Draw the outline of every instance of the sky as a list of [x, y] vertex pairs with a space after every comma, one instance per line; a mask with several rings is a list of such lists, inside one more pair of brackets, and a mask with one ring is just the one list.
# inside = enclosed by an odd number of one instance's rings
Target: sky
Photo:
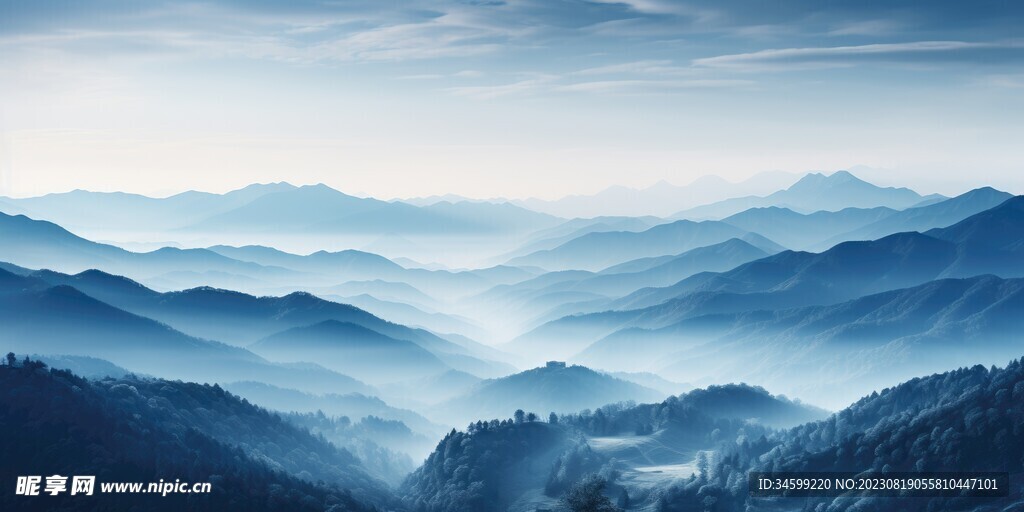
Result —
[[1024, 131], [1024, 4], [1010, 1], [852, 1], [480, 0], [448, 2], [368, 0], [230, 0], [183, 2], [0, 0], [0, 195], [29, 196], [78, 188], [166, 195], [190, 189], [223, 192], [255, 182], [325, 183], [344, 192], [385, 198], [456, 194], [472, 197], [554, 197], [595, 192], [612, 185], [643, 187], [662, 180], [681, 185], [711, 173], [736, 182], [764, 170], [833, 170], [862, 166], [883, 170], [885, 180], [928, 192], [955, 194], [984, 184], [1024, 194], [1021, 161]]

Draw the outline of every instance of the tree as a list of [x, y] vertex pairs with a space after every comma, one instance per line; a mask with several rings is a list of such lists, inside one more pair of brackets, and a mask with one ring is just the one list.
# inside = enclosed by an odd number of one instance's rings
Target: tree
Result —
[[558, 424], [559, 421], [558, 416], [555, 412], [551, 412], [549, 415], [549, 423], [552, 424]]
[[526, 415], [526, 421], [531, 423], [537, 421], [538, 418], [536, 414], [532, 412], [531, 412]]
[[623, 488], [619, 496], [617, 505], [621, 509], [628, 509], [630, 505], [630, 501], [629, 496], [627, 490]]
[[710, 462], [707, 455], [703, 450], [698, 453], [696, 464], [696, 469], [698, 470], [699, 476], [703, 479], [707, 479], [708, 475]]
[[517, 409], [514, 413], [514, 419], [516, 424], [520, 424], [524, 422], [525, 418], [525, 412], [521, 409]]
[[579, 482], [570, 488], [562, 499], [563, 506], [572, 512], [618, 512], [620, 509], [614, 505], [608, 497], [603, 494], [607, 483], [605, 479], [597, 475], [592, 474], [585, 477]]
[[15, 365], [16, 360], [16, 356], [13, 352], [9, 352], [6, 356], [7, 364], [12, 367]]

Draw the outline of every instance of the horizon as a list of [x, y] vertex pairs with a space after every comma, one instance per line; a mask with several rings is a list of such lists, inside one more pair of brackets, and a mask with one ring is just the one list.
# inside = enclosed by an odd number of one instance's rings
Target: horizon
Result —
[[[841, 172], [849, 174], [860, 180], [882, 188], [905, 188], [926, 196], [935, 194], [952, 197], [983, 188], [992, 188], [1016, 195], [1024, 194], [1024, 184], [1018, 189], [1006, 189], [983, 183], [965, 188], [957, 188], [943, 192], [900, 184], [879, 174], [888, 171], [857, 166], [833, 170], [784, 171], [778, 170], [761, 171], [741, 179], [733, 181], [714, 174], [701, 175], [685, 183], [676, 183], [666, 179], [639, 186], [615, 184], [589, 192], [571, 192], [557, 197], [523, 196], [497, 196], [483, 197], [467, 196], [451, 192], [437, 194], [403, 197], [382, 197], [345, 189], [325, 182], [294, 182], [287, 179], [275, 181], [250, 182], [213, 190], [192, 188], [162, 193], [149, 193], [120, 189], [108, 189], [73, 188], [51, 191], [33, 195], [9, 195], [0, 193], [0, 197], [15, 199], [27, 199], [80, 192], [89, 193], [135, 195], [153, 199], [165, 199], [187, 193], [196, 193], [222, 195], [255, 186], [287, 185], [295, 188], [325, 186], [348, 196], [366, 199], [374, 199], [387, 202], [403, 202], [421, 200], [436, 200], [429, 202], [463, 201], [501, 203], [506, 202], [524, 202], [532, 200], [555, 202], [569, 198], [593, 196], [614, 189], [625, 189], [635, 191], [643, 191], [662, 186], [677, 188], [687, 188], [709, 178], [731, 186], [740, 185], [759, 176], [783, 174], [792, 176], [797, 181], [811, 175], [820, 175], [828, 177]], [[864, 177], [864, 170], [871, 174], [872, 178]], [[789, 185], [777, 189], [786, 190]]]

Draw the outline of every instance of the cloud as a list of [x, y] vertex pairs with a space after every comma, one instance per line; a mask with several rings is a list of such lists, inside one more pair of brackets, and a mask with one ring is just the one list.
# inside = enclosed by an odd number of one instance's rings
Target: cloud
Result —
[[1016, 89], [1024, 89], [1024, 74], [995, 74], [993, 75], [984, 76], [977, 79], [977, 83], [986, 86], [1001, 88]]
[[626, 6], [631, 10], [641, 14], [670, 15], [690, 17], [703, 22], [713, 19], [721, 15], [720, 11], [709, 7], [698, 7], [692, 2], [683, 2], [668, 0], [592, 0], [594, 3], [620, 5]]
[[488, 100], [506, 96], [519, 95], [538, 92], [547, 89], [550, 84], [558, 79], [556, 76], [548, 75], [541, 75], [536, 77], [505, 84], [478, 86], [465, 86], [448, 88], [447, 90], [454, 95], [481, 100]]
[[905, 61], [919, 59], [925, 56], [944, 55], [954, 59], [977, 59], [977, 54], [968, 55], [964, 52], [984, 50], [1018, 50], [1022, 48], [1021, 44], [1016, 42], [1005, 42], [999, 43], [952, 41], [919, 41], [915, 42], [871, 44], [852, 46], [769, 49], [748, 53], [733, 54], [694, 59], [693, 65], [697, 67], [723, 69], [737, 71], [771, 71], [801, 69], [811, 69], [848, 66], [865, 61]]
[[602, 75], [628, 73], [651, 74], [670, 74], [684, 71], [684, 69], [673, 65], [672, 61], [668, 60], [645, 60], [631, 62], [612, 64], [596, 67], [583, 69], [573, 72], [573, 74], [582, 75]]
[[562, 76], [538, 74], [536, 76], [509, 83], [483, 86], [465, 86], [448, 88], [447, 91], [455, 95], [480, 100], [487, 100], [511, 96], [521, 96], [558, 93], [573, 93], [630, 95], [667, 94], [684, 90], [736, 88], [754, 85], [755, 81], [736, 79], [650, 79], [628, 78], [609, 80], [570, 81], [570, 79], [582, 75], [578, 73], [568, 73]]
[[744, 87], [753, 85], [755, 82], [749, 80], [727, 79], [694, 79], [692, 80], [615, 80], [582, 82], [559, 86], [553, 90], [564, 92], [582, 92], [602, 94], [632, 94], [667, 93], [688, 89], [714, 89]]

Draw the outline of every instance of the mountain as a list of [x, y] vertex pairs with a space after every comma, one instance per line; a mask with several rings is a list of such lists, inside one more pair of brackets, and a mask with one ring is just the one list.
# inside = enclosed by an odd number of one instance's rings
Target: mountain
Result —
[[917, 233], [902, 233], [873, 242], [847, 242], [820, 254], [787, 251], [742, 265], [726, 272], [697, 274], [669, 287], [643, 289], [603, 306], [607, 311], [565, 317], [546, 323], [520, 336], [502, 348], [513, 353], [524, 355], [542, 349], [553, 357], [568, 357], [595, 341], [616, 331], [632, 327], [655, 328], [667, 327], [688, 318], [706, 315], [835, 303], [880, 291], [912, 286], [938, 278], [957, 258], [956, 245]]
[[357, 325], [387, 337], [414, 343], [445, 361], [446, 365], [485, 376], [504, 375], [514, 370], [509, 365], [485, 359], [499, 353], [492, 351], [482, 351], [470, 343], [454, 343], [427, 331], [389, 322], [353, 306], [324, 300], [307, 293], [296, 292], [282, 297], [257, 297], [234, 291], [204, 287], [175, 292], [157, 293], [125, 278], [96, 271], [88, 271], [73, 276], [49, 271], [32, 273], [32, 277], [48, 284], [72, 286], [122, 309], [163, 322], [177, 330], [199, 338], [220, 340], [238, 346], [244, 346], [288, 329], [308, 326], [330, 320]]
[[758, 308], [769, 307], [773, 302], [777, 307], [835, 302], [880, 291], [910, 286], [941, 277], [958, 259], [957, 245], [918, 233], [896, 233], [876, 241], [846, 242], [820, 253], [786, 251], [742, 265], [726, 272], [697, 274], [669, 287], [641, 290], [612, 304], [615, 309], [629, 309], [651, 307], [676, 298], [694, 303], [706, 304], [708, 300], [722, 301], [721, 294], [744, 294], [740, 299], [734, 298], [736, 310], [749, 309], [753, 302]]
[[376, 276], [387, 276], [400, 274], [404, 270], [401, 266], [382, 256], [357, 250], [347, 250], [335, 252], [319, 251], [303, 256], [280, 251], [271, 247], [253, 246], [234, 247], [223, 245], [208, 247], [208, 250], [239, 261], [251, 262], [266, 266], [277, 266], [304, 272], [311, 272], [334, 276], [342, 275], [354, 279], [366, 279]]
[[958, 257], [945, 273], [950, 276], [959, 276], [986, 273], [993, 273], [1006, 276], [1020, 276], [1024, 271], [1021, 264], [1024, 253], [1024, 196], [1016, 196], [995, 207], [967, 218], [949, 227], [932, 229], [926, 232], [927, 235], [956, 244], [958, 248]]
[[241, 232], [288, 232], [299, 231], [309, 234], [342, 233], [372, 233], [417, 234], [520, 232], [549, 227], [557, 223], [558, 219], [548, 215], [537, 213], [506, 203], [499, 204], [462, 202], [456, 203], [443, 202], [423, 207], [402, 203], [350, 196], [322, 184], [300, 187], [262, 196], [234, 209], [212, 216], [188, 226], [188, 231], [204, 233]]
[[[815, 305], [830, 305], [881, 292], [917, 286], [937, 279], [971, 277], [990, 273], [1006, 278], [1024, 276], [1021, 249], [1024, 245], [1022, 210], [1024, 198], [1015, 198], [952, 226], [922, 234], [914, 232], [894, 234], [876, 241], [845, 242], [819, 254], [787, 251], [745, 264], [726, 272], [697, 274], [669, 287], [644, 289], [606, 305], [611, 311], [570, 316], [549, 322], [518, 337], [504, 348], [514, 353], [529, 354], [544, 346], [544, 353], [557, 357], [566, 357], [615, 332], [633, 328], [655, 329], [666, 328], [688, 319], [761, 310], [775, 310]], [[695, 337], [706, 336], [702, 325], [690, 325], [687, 331], [677, 333], [679, 343], [691, 343]]]
[[351, 196], [322, 184], [297, 187], [287, 183], [255, 184], [223, 194], [190, 191], [164, 198], [154, 198], [135, 194], [91, 192], [82, 190], [23, 199], [3, 198], [0, 207], [7, 213], [22, 213], [77, 229], [93, 232], [174, 232], [182, 229], [192, 232], [303, 230], [308, 233], [442, 233], [446, 232], [477, 233], [490, 231], [517, 232], [549, 227], [558, 222], [557, 218], [525, 209], [508, 203], [441, 202], [422, 207], [400, 202], [389, 202]]
[[314, 360], [334, 370], [376, 383], [391, 382], [410, 376], [427, 376], [445, 371], [449, 368], [433, 354], [411, 341], [395, 339], [355, 324], [333, 320], [326, 320], [309, 326], [292, 328], [260, 340], [249, 346], [251, 350], [272, 360], [283, 362], [306, 361]]
[[[19, 460], [19, 467], [3, 466], [2, 477], [13, 481], [18, 474], [52, 474], [51, 468], [68, 468], [76, 475], [95, 475], [95, 495], [87, 498], [93, 507], [115, 506], [151, 510], [281, 510], [323, 510], [332, 504], [358, 511], [390, 506], [394, 499], [384, 483], [369, 476], [354, 456], [215, 386], [131, 377], [114, 380], [88, 381], [66, 371], [46, 369], [41, 362], [27, 360], [0, 366], [0, 444], [0, 451], [7, 460]], [[114, 500], [100, 492], [103, 482], [156, 482], [173, 478], [175, 482], [208, 483], [213, 491], [199, 498], [175, 493], [163, 496], [124, 492]], [[46, 508], [79, 508], [83, 497], [64, 493], [56, 497], [40, 497]], [[26, 497], [3, 492], [0, 504], [7, 511], [24, 509]]]
[[914, 206], [931, 197], [924, 197], [907, 188], [879, 187], [859, 179], [847, 171], [838, 171], [830, 175], [819, 173], [808, 174], [788, 188], [765, 196], [752, 196], [732, 198], [677, 212], [671, 218], [680, 219], [722, 219], [752, 208], [765, 207], [782, 207], [801, 213], [810, 213], [820, 211], [837, 211], [849, 208], [869, 208], [883, 207], [900, 210]]
[[204, 249], [180, 249], [167, 247], [150, 252], [140, 253], [131, 252], [111, 245], [96, 243], [74, 235], [58, 225], [25, 217], [0, 214], [0, 235], [4, 240], [4, 244], [0, 245], [0, 259], [18, 265], [36, 268], [48, 268], [65, 272], [79, 272], [90, 269], [101, 269], [108, 272], [126, 275], [138, 280], [145, 280], [175, 272], [203, 273], [208, 272], [245, 276], [255, 279], [278, 280], [296, 283], [308, 282], [308, 277], [294, 271], [276, 267], [267, 267], [252, 263], [238, 261]]
[[438, 301], [412, 286], [403, 282], [387, 281], [379, 279], [364, 281], [353, 280], [326, 288], [318, 289], [323, 292], [341, 296], [360, 295], [366, 294], [381, 300], [387, 300], [411, 305], [417, 307], [432, 309], [438, 307]]
[[146, 232], [179, 228], [213, 215], [219, 214], [244, 205], [264, 195], [291, 190], [296, 187], [283, 183], [255, 184], [223, 194], [190, 191], [163, 198], [156, 198], [120, 192], [105, 193], [80, 190], [21, 199], [3, 198], [4, 202], [14, 205], [21, 209], [20, 213], [76, 229], [95, 230], [114, 230]]
[[665, 221], [655, 217], [595, 217], [586, 219], [580, 218], [572, 219], [554, 227], [532, 233], [528, 242], [512, 251], [496, 257], [495, 261], [502, 262], [538, 251], [552, 249], [564, 243], [589, 233], [626, 231], [627, 232], [641, 232]]
[[653, 389], [667, 396], [682, 394], [693, 389], [691, 385], [670, 381], [650, 372], [605, 372], [613, 377]]
[[625, 309], [652, 306], [681, 295], [699, 292], [726, 292], [750, 294], [760, 292], [772, 292], [773, 299], [784, 300], [783, 304], [799, 305], [810, 292], [819, 303], [847, 299], [881, 291], [911, 286], [935, 279], [993, 274], [1003, 277], [1024, 277], [1024, 267], [1020, 264], [1024, 251], [1024, 196], [1016, 196], [995, 207], [967, 218], [949, 227], [930, 230], [923, 234], [913, 232], [893, 234], [878, 240], [845, 242], [821, 253], [784, 252], [740, 266], [727, 272], [699, 274], [667, 288], [642, 290], [615, 303], [612, 307]]
[[824, 249], [842, 241], [853, 240], [867, 240], [880, 238], [894, 233], [912, 231], [924, 232], [930, 229], [952, 225], [968, 217], [992, 208], [1013, 197], [1011, 194], [988, 187], [983, 187], [937, 203], [907, 209], [892, 214], [872, 223], [832, 237], [817, 245]]
[[[900, 212], [886, 207], [865, 208], [847, 208], [837, 211], [819, 211], [809, 214], [801, 214], [783, 207], [772, 206], [760, 208], [752, 208], [725, 218], [722, 221], [748, 231], [759, 233], [789, 248], [800, 250], [815, 246], [825, 240], [834, 238], [836, 233], [845, 233], [885, 219]], [[848, 240], [852, 238], [838, 238], [835, 243]]]
[[337, 294], [338, 291], [324, 285], [324, 281], [388, 281], [406, 284], [439, 299], [465, 296], [499, 284], [509, 284], [533, 277], [536, 273], [516, 267], [500, 266], [470, 270], [428, 270], [420, 268], [405, 268], [382, 256], [362, 251], [349, 250], [337, 252], [320, 251], [306, 255], [293, 254], [268, 247], [256, 246], [235, 247], [227, 246], [212, 246], [209, 250], [240, 261], [255, 263], [267, 267], [280, 267], [320, 276], [317, 282], [305, 288], [325, 294]]
[[799, 510], [873, 510], [884, 511], [971, 510], [1018, 510], [1024, 505], [1018, 492], [1024, 471], [1024, 442], [1011, 433], [1024, 417], [1021, 392], [1024, 388], [1024, 366], [1018, 359], [1003, 368], [975, 366], [914, 379], [869, 395], [827, 419], [806, 424], [761, 439], [722, 443], [705, 471], [689, 481], [679, 481], [660, 495], [660, 509], [671, 512], [701, 509], [712, 497], [718, 511], [730, 512], [758, 509], [779, 499], [752, 497], [746, 479], [750, 471], [865, 472], [1009, 472], [1009, 491], [1007, 497], [965, 498], [958, 496], [911, 498], [876, 498], [856, 496], [817, 498], [786, 497], [786, 503]]
[[793, 184], [798, 178], [798, 174], [775, 171], [759, 173], [746, 180], [734, 183], [714, 175], [703, 176], [686, 185], [678, 186], [662, 181], [642, 189], [614, 186], [592, 195], [572, 195], [556, 200], [527, 199], [512, 202], [529, 209], [565, 218], [581, 217], [588, 218], [603, 216], [624, 216], [631, 217], [650, 216], [665, 217], [679, 210], [681, 205], [696, 206], [712, 201], [753, 194], [765, 194]]
[[414, 411], [393, 407], [379, 398], [358, 393], [336, 394], [332, 393], [314, 394], [250, 381], [224, 384], [224, 389], [245, 399], [274, 411], [280, 411], [288, 422], [323, 436], [336, 445], [355, 453], [370, 473], [396, 487], [416, 466], [413, 461], [422, 461], [436, 445], [436, 439], [444, 434], [445, 428], [429, 421]]
[[477, 312], [487, 308], [491, 315], [502, 318], [505, 322], [520, 321], [519, 332], [568, 314], [583, 311], [597, 311], [604, 308], [616, 298], [646, 287], [667, 286], [699, 272], [728, 270], [744, 263], [764, 257], [769, 253], [735, 237], [719, 244], [696, 248], [678, 255], [638, 259], [608, 268], [598, 273], [582, 271], [564, 271], [550, 272], [529, 280], [514, 284], [497, 286], [470, 299]]
[[[450, 431], [440, 442], [421, 467], [411, 474], [399, 489], [407, 509], [428, 512], [452, 512], [463, 511], [496, 512], [511, 510], [543, 510], [535, 500], [551, 505], [554, 499], [545, 500], [542, 492], [552, 473], [554, 463], [565, 456], [575, 454], [579, 444], [574, 440], [572, 429], [560, 425], [531, 421], [492, 420], [474, 423], [467, 432]], [[577, 470], [598, 470], [600, 466], [594, 458], [574, 457], [578, 464]], [[571, 472], [569, 478], [582, 476]]]
[[381, 386], [382, 391], [390, 398], [398, 403], [416, 403], [431, 406], [448, 400], [466, 392], [482, 380], [474, 375], [454, 370], [450, 370], [443, 373], [426, 377], [397, 382]]
[[412, 327], [425, 329], [437, 333], [450, 340], [457, 335], [479, 340], [486, 340], [489, 334], [470, 320], [459, 316], [427, 311], [406, 303], [382, 300], [367, 294], [351, 296], [322, 295], [324, 299], [352, 305], [382, 318], [387, 318], [395, 322]]
[[666, 224], [658, 225], [641, 232], [602, 232], [588, 233], [549, 250], [538, 251], [509, 261], [509, 265], [537, 266], [550, 270], [565, 270], [570, 269], [595, 271], [639, 258], [676, 254], [700, 247], [712, 245], [734, 238], [739, 238], [769, 252], [776, 252], [784, 249], [761, 236], [721, 222], [708, 221], [696, 222], [682, 220]]
[[306, 413], [289, 413], [284, 415], [284, 419], [290, 423], [306, 430], [355, 455], [369, 474], [386, 482], [393, 488], [398, 487], [435, 445], [434, 438], [429, 439], [414, 433], [403, 422], [370, 416], [355, 420], [345, 416], [328, 416], [319, 411]]
[[732, 238], [721, 243], [695, 248], [678, 255], [634, 260], [604, 269], [595, 276], [582, 280], [572, 290], [593, 292], [613, 296], [619, 296], [643, 287], [666, 286], [701, 272], [723, 271], [769, 255], [767, 251], [738, 238]]
[[520, 409], [547, 412], [571, 412], [626, 400], [647, 401], [660, 399], [661, 394], [654, 390], [579, 366], [568, 366], [563, 363], [551, 362], [544, 366], [502, 378], [482, 381], [469, 391], [437, 406], [434, 414], [464, 421], [473, 419], [508, 416], [510, 410]]
[[11, 350], [52, 355], [83, 356], [103, 359], [130, 370], [163, 377], [185, 379], [202, 382], [221, 382], [235, 380], [252, 380], [289, 385], [312, 391], [327, 389], [369, 392], [370, 388], [356, 380], [316, 365], [283, 365], [271, 363], [247, 350], [187, 335], [155, 320], [133, 314], [96, 299], [71, 286], [63, 285], [54, 286], [36, 277], [16, 276], [0, 269], [0, 341]]
[[443, 433], [444, 429], [413, 411], [392, 407], [379, 398], [359, 393], [337, 394], [333, 393], [313, 394], [253, 381], [240, 381], [223, 384], [223, 388], [239, 396], [261, 404], [270, 409], [288, 412], [313, 412], [320, 411], [332, 416], [346, 416], [356, 419], [373, 416], [402, 422], [417, 432], [434, 435]]
[[712, 387], [649, 404], [619, 403], [577, 413], [548, 416], [548, 423], [539, 422], [531, 413], [518, 415], [516, 420], [473, 421], [464, 432], [452, 431], [437, 447], [421, 468], [414, 472], [401, 488], [407, 505], [423, 511], [452, 512], [467, 510], [552, 510], [559, 506], [559, 498], [580, 482], [597, 473], [607, 483], [605, 494], [626, 507], [636, 499], [638, 510], [656, 510], [658, 490], [692, 475], [701, 451], [715, 448], [718, 442], [758, 438], [773, 433], [769, 425], [791, 426], [826, 417], [827, 412], [767, 393], [764, 389], [743, 384]]
[[962, 361], [993, 362], [1004, 360], [1017, 352], [1016, 335], [1024, 326], [1024, 319], [1018, 314], [1024, 306], [1024, 279], [1001, 279], [991, 275], [964, 279], [944, 279], [909, 288], [875, 294], [834, 305], [699, 316], [659, 329], [626, 329], [599, 340], [572, 359], [585, 364], [656, 371], [662, 375], [699, 381], [722, 375], [764, 384], [818, 402], [838, 406], [869, 390], [879, 388], [910, 377], [952, 366]]

